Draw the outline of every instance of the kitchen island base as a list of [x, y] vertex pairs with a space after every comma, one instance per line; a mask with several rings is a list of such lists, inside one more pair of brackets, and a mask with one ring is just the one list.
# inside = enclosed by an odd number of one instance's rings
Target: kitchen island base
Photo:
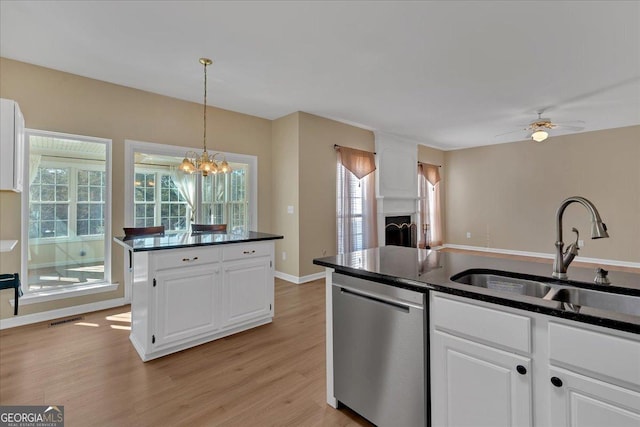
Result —
[[129, 339], [144, 362], [243, 331], [270, 323], [274, 315], [274, 276], [273, 272], [274, 244], [273, 239], [263, 239], [258, 241], [227, 242], [223, 244], [216, 244], [180, 247], [168, 247], [161, 250], [132, 250], [131, 334]]

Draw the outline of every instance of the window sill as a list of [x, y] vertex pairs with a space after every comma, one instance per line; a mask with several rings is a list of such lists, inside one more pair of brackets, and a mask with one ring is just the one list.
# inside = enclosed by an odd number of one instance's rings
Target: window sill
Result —
[[[59, 289], [27, 293], [20, 297], [19, 304], [22, 305], [26, 305], [76, 297], [87, 295], [113, 291], [118, 289], [119, 283], [99, 283], [97, 284], [91, 284], [76, 286], [72, 288], [64, 289]], [[14, 306], [15, 302], [13, 298], [10, 301], [11, 306]]]

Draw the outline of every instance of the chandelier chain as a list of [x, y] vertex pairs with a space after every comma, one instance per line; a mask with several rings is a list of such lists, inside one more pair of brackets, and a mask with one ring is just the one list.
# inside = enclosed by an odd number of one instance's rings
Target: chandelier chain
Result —
[[[193, 151], [187, 151], [184, 158], [178, 169], [188, 174], [200, 173], [205, 177], [212, 173], [230, 173], [232, 170], [222, 153], [215, 153], [210, 156], [207, 151], [206, 143], [207, 117], [207, 66], [213, 63], [212, 59], [204, 58], [200, 58], [199, 62], [204, 66], [204, 80], [203, 125], [203, 152], [199, 155]], [[216, 156], [223, 156], [222, 161], [216, 160]]]
[[204, 152], [206, 152], [206, 134], [207, 122], [206, 118], [207, 114], [207, 65], [208, 65], [205, 61], [204, 66], [204, 113], [203, 140]]

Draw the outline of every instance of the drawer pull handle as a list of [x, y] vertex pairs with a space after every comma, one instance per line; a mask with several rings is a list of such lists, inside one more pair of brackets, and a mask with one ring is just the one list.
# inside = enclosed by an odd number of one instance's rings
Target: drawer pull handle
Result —
[[527, 370], [525, 366], [521, 365], [517, 365], [516, 369], [519, 374], [524, 375], [527, 373]]
[[551, 383], [556, 387], [562, 387], [563, 383], [561, 379], [557, 377], [553, 376], [555, 377], [551, 377]]
[[197, 256], [191, 259], [187, 258], [183, 258], [182, 261], [185, 262], [189, 262], [193, 261], [198, 260], [198, 257]]
[[250, 250], [252, 251], [243, 251], [243, 254], [251, 254], [255, 253], [255, 250]]

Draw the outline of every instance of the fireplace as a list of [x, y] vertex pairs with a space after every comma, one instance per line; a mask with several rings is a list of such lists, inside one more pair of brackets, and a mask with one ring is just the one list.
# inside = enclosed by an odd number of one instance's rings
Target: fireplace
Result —
[[410, 247], [417, 247], [417, 241], [416, 224], [412, 223], [410, 215], [405, 215], [401, 216], [385, 216], [385, 245], [390, 245]]
[[411, 247], [417, 247], [418, 219], [417, 213], [418, 203], [418, 175], [417, 171], [418, 153], [418, 145], [416, 141], [398, 136], [375, 131], [376, 171], [377, 226], [379, 245], [397, 245]]

